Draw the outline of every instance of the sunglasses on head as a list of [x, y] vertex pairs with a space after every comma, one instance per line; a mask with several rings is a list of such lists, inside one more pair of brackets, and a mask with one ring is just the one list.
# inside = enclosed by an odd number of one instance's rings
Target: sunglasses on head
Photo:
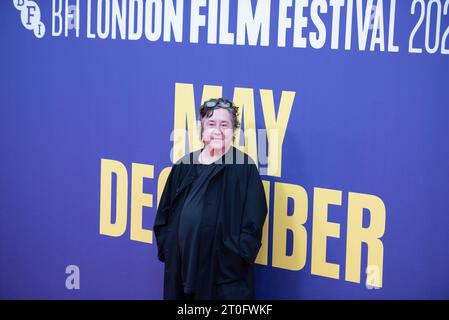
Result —
[[231, 108], [232, 106], [232, 102], [228, 100], [212, 99], [214, 100], [210, 100], [204, 103], [204, 106], [207, 108], [213, 108], [217, 106], [227, 108]]

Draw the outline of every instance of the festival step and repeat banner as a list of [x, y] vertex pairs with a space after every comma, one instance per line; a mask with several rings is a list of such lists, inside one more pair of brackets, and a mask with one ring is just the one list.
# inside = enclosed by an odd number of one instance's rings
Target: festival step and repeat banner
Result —
[[199, 149], [198, 106], [211, 97], [227, 97], [238, 105], [241, 124], [233, 144], [256, 160], [267, 195], [268, 214], [263, 231], [263, 243], [254, 266], [257, 299], [449, 299], [449, 0], [49, 0], [2, 0], [0, 6], [0, 107], [0, 299], [162, 299], [164, 264], [158, 261], [153, 226], [157, 205], [171, 166], [186, 153]]

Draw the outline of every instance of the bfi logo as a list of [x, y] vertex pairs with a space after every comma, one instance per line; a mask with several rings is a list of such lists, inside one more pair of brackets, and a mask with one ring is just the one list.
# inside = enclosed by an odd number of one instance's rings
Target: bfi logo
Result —
[[61, 36], [64, 30], [64, 36], [67, 37], [69, 36], [69, 30], [74, 30], [77, 38], [79, 37], [80, 23], [80, 7], [79, 0], [73, 1], [75, 2], [69, 4], [69, 0], [52, 0], [52, 36]]
[[42, 38], [45, 34], [45, 26], [41, 21], [41, 14], [39, 6], [33, 1], [29, 0], [13, 0], [14, 5], [16, 9], [20, 11], [22, 24], [28, 30], [32, 30], [37, 38]]

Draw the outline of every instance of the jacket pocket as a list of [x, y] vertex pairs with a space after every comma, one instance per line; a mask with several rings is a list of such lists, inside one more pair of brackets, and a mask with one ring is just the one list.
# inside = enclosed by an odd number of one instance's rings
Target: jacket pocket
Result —
[[215, 281], [216, 284], [226, 283], [241, 279], [244, 277], [248, 270], [249, 266], [239, 253], [235, 251], [235, 249], [229, 247], [224, 243], [220, 243], [216, 251], [217, 263], [218, 272]]

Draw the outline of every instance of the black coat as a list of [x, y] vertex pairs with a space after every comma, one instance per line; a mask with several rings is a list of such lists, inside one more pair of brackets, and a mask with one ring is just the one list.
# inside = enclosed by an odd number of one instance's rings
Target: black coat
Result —
[[[203, 213], [200, 225], [200, 252], [198, 266], [198, 274], [195, 292], [195, 299], [255, 299], [255, 290], [253, 276], [253, 266], [261, 245], [262, 229], [267, 213], [267, 202], [262, 182], [257, 168], [251, 157], [231, 145], [227, 153], [212, 165], [219, 166], [210, 180], [205, 196]], [[198, 163], [198, 156], [202, 150], [198, 150], [186, 155], [172, 167], [159, 202], [153, 229], [156, 237], [159, 261], [165, 262], [164, 281], [164, 299], [184, 299], [178, 244], [178, 221], [186, 196], [189, 192], [191, 183], [195, 180], [196, 174], [192, 164]]]

